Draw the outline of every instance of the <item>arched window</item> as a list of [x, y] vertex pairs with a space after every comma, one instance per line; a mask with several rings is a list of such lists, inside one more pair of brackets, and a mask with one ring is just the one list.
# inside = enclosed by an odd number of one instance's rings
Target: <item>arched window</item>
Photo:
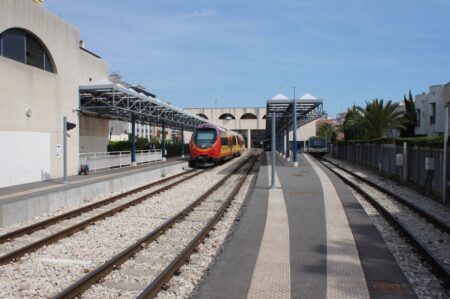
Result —
[[208, 120], [208, 117], [204, 114], [200, 113], [196, 115], [200, 117], [201, 117]]
[[13, 28], [5, 31], [0, 34], [0, 56], [6, 57], [47, 71], [55, 73], [56, 72], [53, 64], [52, 58], [45, 46], [37, 37], [30, 33], [21, 29]]
[[232, 120], [236, 118], [231, 114], [229, 113], [226, 113], [222, 114], [219, 118], [219, 119], [224, 120]]
[[246, 113], [242, 115], [241, 119], [257, 119], [256, 115], [255, 115], [252, 113]]
[[261, 118], [264, 119], [268, 118], [267, 117], [267, 115], [265, 115]]

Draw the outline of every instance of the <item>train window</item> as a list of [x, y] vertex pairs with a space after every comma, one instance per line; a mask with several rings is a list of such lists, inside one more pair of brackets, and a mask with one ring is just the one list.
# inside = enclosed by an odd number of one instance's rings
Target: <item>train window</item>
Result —
[[195, 136], [195, 140], [196, 142], [207, 143], [214, 143], [216, 139], [217, 135], [217, 134], [216, 130], [212, 129], [199, 129], [198, 131], [197, 129]]
[[221, 143], [222, 147], [224, 145], [228, 145], [228, 138], [225, 132], [220, 132], [221, 138]]

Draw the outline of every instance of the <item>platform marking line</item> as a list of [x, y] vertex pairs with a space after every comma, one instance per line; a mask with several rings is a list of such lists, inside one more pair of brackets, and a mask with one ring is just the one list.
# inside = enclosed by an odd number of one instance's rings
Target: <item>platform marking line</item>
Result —
[[318, 176], [322, 186], [324, 199], [326, 223], [327, 251], [327, 298], [370, 298], [367, 285], [359, 256], [351, 229], [343, 207], [336, 190], [332, 182], [322, 169], [308, 156], [304, 155], [306, 159]]
[[[282, 189], [269, 189], [269, 194], [267, 216], [263, 236], [260, 247], [247, 298], [290, 298], [290, 254], [289, 227], [286, 207], [283, 195]], [[276, 175], [276, 182], [278, 186], [281, 186], [278, 178]], [[271, 174], [271, 166], [268, 166], [268, 173]]]

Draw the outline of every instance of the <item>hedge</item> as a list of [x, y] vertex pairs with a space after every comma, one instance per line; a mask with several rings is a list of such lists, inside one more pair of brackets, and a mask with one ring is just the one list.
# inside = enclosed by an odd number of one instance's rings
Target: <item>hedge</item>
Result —
[[[119, 151], [131, 151], [131, 141], [110, 141], [108, 145], [108, 152]], [[151, 146], [157, 149], [163, 149], [159, 141], [154, 141], [150, 142], [145, 138], [137, 138], [136, 150], [150, 150]], [[172, 143], [166, 142], [167, 157], [177, 156], [181, 156], [181, 143]], [[189, 155], [189, 144], [184, 144], [185, 155]]]

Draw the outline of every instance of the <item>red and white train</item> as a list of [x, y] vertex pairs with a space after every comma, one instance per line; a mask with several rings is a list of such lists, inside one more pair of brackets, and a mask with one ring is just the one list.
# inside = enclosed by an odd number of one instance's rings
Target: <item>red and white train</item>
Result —
[[222, 161], [225, 161], [242, 154], [244, 147], [244, 139], [240, 134], [233, 132], [221, 127], [210, 124], [204, 124], [197, 127], [193, 133], [190, 142], [190, 161], [189, 163], [191, 167], [198, 166], [203, 166], [214, 165]]

